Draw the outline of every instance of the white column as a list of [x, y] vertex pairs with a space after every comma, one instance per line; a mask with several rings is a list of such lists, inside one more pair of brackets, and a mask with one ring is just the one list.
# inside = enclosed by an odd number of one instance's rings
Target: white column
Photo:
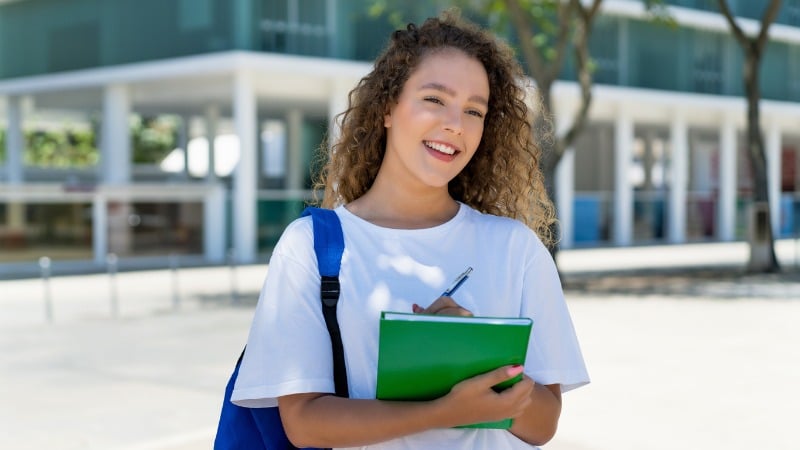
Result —
[[287, 154], [288, 158], [287, 177], [287, 188], [290, 190], [303, 190], [304, 175], [307, 169], [303, 164], [303, 152], [302, 137], [303, 113], [298, 109], [291, 109], [287, 114], [288, 150]]
[[189, 117], [181, 115], [180, 118], [180, 123], [177, 128], [177, 147], [183, 149], [183, 171], [181, 174], [182, 178], [189, 178], [189, 154], [188, 150], [189, 134]]
[[573, 248], [574, 242], [574, 206], [575, 166], [575, 151], [573, 147], [569, 147], [565, 151], [556, 169], [555, 177], [557, 214], [559, 219], [561, 235], [560, 238], [560, 248], [565, 249]]
[[781, 168], [781, 148], [782, 144], [780, 126], [773, 121], [768, 127], [766, 139], [766, 160], [767, 166], [768, 198], [770, 207], [773, 236], [779, 236], [780, 226], [780, 222]]
[[103, 101], [103, 113], [101, 133], [101, 155], [102, 179], [108, 184], [125, 184], [131, 181], [131, 149], [129, 119], [131, 106], [129, 89], [124, 85], [109, 85], [105, 89]]
[[256, 229], [257, 173], [257, 113], [255, 93], [251, 74], [240, 71], [234, 75], [233, 104], [233, 117], [240, 148], [240, 158], [235, 170], [233, 184], [233, 243], [236, 257], [239, 262], [246, 263], [254, 262], [256, 257], [257, 233]]
[[328, 143], [331, 144], [337, 141], [340, 134], [340, 130], [336, 121], [337, 116], [348, 108], [348, 95], [353, 86], [349, 81], [337, 78], [332, 81], [331, 90], [328, 103], [329, 126], [328, 135]]
[[216, 152], [215, 141], [217, 134], [217, 130], [219, 119], [219, 109], [216, 105], [212, 105], [207, 108], [205, 114], [205, 133], [208, 146], [208, 171], [206, 177], [206, 182], [213, 183], [217, 181], [216, 167]]
[[204, 199], [204, 218], [203, 233], [204, 253], [207, 261], [213, 263], [220, 263], [224, 262], [226, 253], [225, 244], [225, 189], [220, 183], [209, 187], [209, 190]]
[[682, 243], [686, 241], [687, 206], [688, 186], [688, 155], [689, 151], [688, 136], [688, 128], [686, 120], [682, 113], [677, 113], [672, 121], [670, 140], [671, 145], [670, 166], [670, 180], [668, 226], [668, 239], [670, 243]]
[[735, 236], [736, 198], [736, 161], [737, 157], [736, 126], [733, 117], [726, 116], [720, 129], [719, 174], [719, 189], [717, 227], [717, 239], [721, 241], [732, 241]]
[[23, 182], [24, 177], [23, 173], [24, 169], [23, 164], [24, 139], [22, 123], [22, 111], [20, 98], [16, 96], [9, 96], [6, 104], [7, 118], [6, 143], [6, 158], [7, 182], [10, 184], [19, 184]]
[[105, 264], [106, 256], [108, 253], [108, 224], [107, 201], [106, 197], [98, 194], [94, 196], [92, 205], [93, 235], [93, 247], [94, 261], [97, 265], [101, 265]]
[[634, 124], [629, 112], [622, 107], [616, 119], [615, 128], [615, 142], [614, 207], [613, 241], [618, 246], [630, 245], [632, 238], [633, 212], [633, 189], [629, 175], [632, 158], [634, 135]]

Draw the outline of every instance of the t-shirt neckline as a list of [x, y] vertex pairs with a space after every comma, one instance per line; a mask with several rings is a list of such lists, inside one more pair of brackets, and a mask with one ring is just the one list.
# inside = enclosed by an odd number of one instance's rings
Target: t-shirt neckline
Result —
[[438, 234], [448, 231], [464, 218], [469, 208], [469, 207], [461, 202], [458, 202], [459, 208], [455, 216], [443, 223], [432, 227], [414, 229], [392, 228], [380, 226], [366, 220], [354, 214], [343, 205], [338, 206], [335, 210], [340, 217], [357, 224], [362, 227], [368, 228], [376, 233], [392, 235], [406, 235], [413, 234], [417, 235], [424, 234]]

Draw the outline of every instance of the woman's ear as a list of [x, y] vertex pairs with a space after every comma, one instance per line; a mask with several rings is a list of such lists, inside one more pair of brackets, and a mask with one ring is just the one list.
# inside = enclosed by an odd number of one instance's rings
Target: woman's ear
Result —
[[389, 110], [388, 109], [384, 116], [384, 127], [386, 128], [390, 128], [391, 126], [391, 111]]

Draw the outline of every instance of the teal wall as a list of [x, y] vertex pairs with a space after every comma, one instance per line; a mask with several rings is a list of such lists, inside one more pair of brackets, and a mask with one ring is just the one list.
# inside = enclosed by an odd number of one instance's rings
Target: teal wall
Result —
[[[736, 96], [744, 95], [742, 72], [745, 58], [738, 43], [728, 34], [685, 28], [674, 28], [645, 21], [619, 18], [605, 18], [598, 21], [591, 38], [590, 47], [596, 65], [595, 80], [598, 84], [620, 85], [643, 88]], [[797, 80], [800, 73], [800, 45], [790, 45], [783, 42], [769, 42], [761, 67], [762, 94], [764, 98], [787, 101], [800, 101], [800, 84]], [[572, 80], [576, 79], [574, 63], [570, 60], [565, 67], [561, 78]], [[626, 31], [628, 38], [622, 46], [620, 40]]]
[[[371, 61], [386, 44], [390, 31], [400, 23], [422, 20], [438, 12], [431, 2], [409, 1], [399, 23], [385, 15], [376, 17], [367, 13], [372, 0], [337, 0], [333, 19], [328, 20], [325, 0], [28, 0], [0, 5], [0, 79], [239, 49]], [[648, 21], [602, 16], [596, 23], [590, 46], [597, 66], [596, 83], [676, 91], [697, 92], [726, 95], [742, 95], [742, 51], [729, 34], [660, 25]], [[800, 70], [800, 45], [771, 42], [762, 67], [763, 98], [800, 101], [800, 88], [796, 80]], [[670, 4], [714, 11], [716, 2], [712, 0], [668, 0]], [[760, 15], [760, 2], [729, 0], [742, 15]], [[800, 20], [800, 0], [784, 0], [780, 16], [790, 22], [796, 14]], [[290, 3], [296, 5], [299, 21], [320, 29], [309, 32], [307, 28], [287, 27]], [[575, 63], [569, 59], [561, 75], [563, 79], [575, 80]]]
[[14, 2], [0, 6], [0, 78], [7, 78], [182, 56], [236, 48], [234, 29], [234, 8], [244, 0], [30, 0], [22, 2]]
[[[760, 20], [763, 15], [767, 2], [766, 0], [727, 0], [728, 4], [734, 15], [751, 19]], [[776, 22], [779, 23], [794, 26], [800, 26], [800, 0], [783, 0]], [[671, 5], [703, 10], [716, 13], [719, 11], [717, 0], [666, 0], [663, 2]]]

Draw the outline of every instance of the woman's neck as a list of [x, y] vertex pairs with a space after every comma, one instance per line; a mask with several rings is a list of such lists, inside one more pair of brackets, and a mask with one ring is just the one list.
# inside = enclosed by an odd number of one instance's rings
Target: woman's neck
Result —
[[442, 189], [434, 189], [414, 190], [406, 188], [392, 188], [376, 180], [375, 184], [361, 197], [347, 204], [346, 208], [352, 213], [361, 218], [376, 225], [389, 228], [408, 229], [417, 229], [428, 228], [442, 224], [453, 218], [459, 210], [459, 205], [449, 194], [446, 187]]

